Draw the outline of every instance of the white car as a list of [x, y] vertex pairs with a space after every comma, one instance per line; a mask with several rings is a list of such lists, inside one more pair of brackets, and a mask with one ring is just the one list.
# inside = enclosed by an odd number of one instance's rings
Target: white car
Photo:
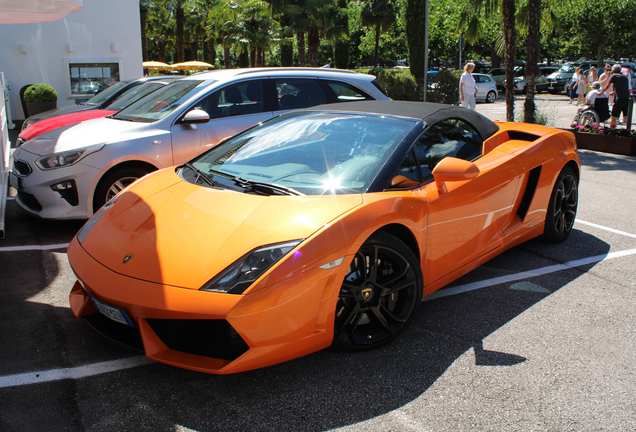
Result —
[[374, 76], [332, 69], [292, 68], [262, 68], [222, 70], [196, 74], [171, 83], [111, 116], [84, 122], [71, 127], [60, 128], [43, 134], [22, 144], [13, 154], [14, 163], [9, 182], [17, 191], [17, 202], [25, 211], [43, 218], [56, 219], [86, 219], [129, 184], [152, 171], [184, 163], [225, 139], [263, 121], [287, 111], [327, 103], [362, 100], [388, 100], [377, 84]]
[[475, 80], [477, 89], [476, 100], [483, 100], [489, 103], [494, 103], [497, 99], [498, 96], [496, 83], [492, 76], [485, 74], [473, 73], [472, 75]]

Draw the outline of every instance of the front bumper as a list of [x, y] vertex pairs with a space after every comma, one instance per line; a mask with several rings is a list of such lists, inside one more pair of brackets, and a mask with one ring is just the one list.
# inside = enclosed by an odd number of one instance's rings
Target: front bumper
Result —
[[[37, 165], [35, 161], [41, 157], [18, 148], [14, 153], [14, 163], [11, 175], [12, 179], [11, 183], [17, 191], [16, 202], [26, 211], [36, 216], [47, 219], [87, 219], [92, 213], [90, 186], [94, 180], [99, 174], [99, 170], [79, 162], [71, 166], [43, 171]], [[69, 193], [74, 195], [76, 202], [65, 198], [63, 194], [53, 190], [51, 186], [60, 184], [66, 182], [73, 182], [74, 188]]]
[[[75, 283], [69, 298], [72, 311], [77, 318], [84, 318], [101, 333], [125, 345], [144, 350], [149, 359], [175, 366], [208, 373], [225, 374], [260, 368], [296, 358], [327, 347], [332, 343], [335, 306], [347, 266], [341, 266], [332, 270], [312, 269], [297, 276], [261, 289], [251, 294], [238, 295], [207, 292], [152, 283], [114, 273], [97, 262], [74, 239], [68, 250], [69, 261], [79, 280]], [[91, 301], [87, 293], [107, 304], [125, 310], [134, 327], [112, 321], [99, 313]]]

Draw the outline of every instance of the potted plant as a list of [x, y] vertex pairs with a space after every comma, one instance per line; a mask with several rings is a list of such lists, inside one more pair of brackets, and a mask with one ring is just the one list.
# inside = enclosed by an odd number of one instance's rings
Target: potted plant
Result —
[[622, 128], [614, 128], [595, 126], [586, 126], [576, 125], [571, 130], [575, 134], [578, 148], [604, 152], [631, 156], [636, 155], [636, 131]]
[[41, 83], [32, 85], [25, 90], [24, 95], [24, 99], [26, 103], [29, 116], [32, 116], [50, 110], [55, 109], [57, 104], [56, 102], [58, 97], [56, 90], [51, 85]]

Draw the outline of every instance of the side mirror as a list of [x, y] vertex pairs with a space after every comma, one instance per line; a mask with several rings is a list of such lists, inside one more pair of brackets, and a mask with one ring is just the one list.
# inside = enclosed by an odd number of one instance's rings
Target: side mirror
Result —
[[198, 124], [205, 123], [209, 122], [210, 118], [207, 112], [199, 109], [193, 109], [184, 116], [180, 122], [182, 124]]
[[461, 159], [451, 157], [447, 157], [437, 164], [437, 166], [432, 171], [439, 194], [447, 193], [447, 188], [445, 182], [452, 181], [462, 181], [471, 179], [477, 177], [480, 172], [479, 168], [474, 163]]

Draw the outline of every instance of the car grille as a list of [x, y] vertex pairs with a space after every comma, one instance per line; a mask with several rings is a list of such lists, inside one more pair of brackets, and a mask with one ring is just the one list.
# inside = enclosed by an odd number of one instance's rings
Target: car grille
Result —
[[25, 177], [29, 175], [32, 171], [32, 170], [29, 164], [25, 162], [19, 160], [15, 160], [14, 162], [13, 169], [19, 176]]
[[195, 355], [233, 361], [247, 351], [249, 347], [240, 336], [226, 320], [188, 320], [166, 319], [147, 319], [148, 324], [162, 341], [169, 349]]
[[18, 198], [22, 204], [31, 210], [39, 213], [42, 209], [41, 205], [34, 196], [25, 192], [21, 190], [18, 190]]

